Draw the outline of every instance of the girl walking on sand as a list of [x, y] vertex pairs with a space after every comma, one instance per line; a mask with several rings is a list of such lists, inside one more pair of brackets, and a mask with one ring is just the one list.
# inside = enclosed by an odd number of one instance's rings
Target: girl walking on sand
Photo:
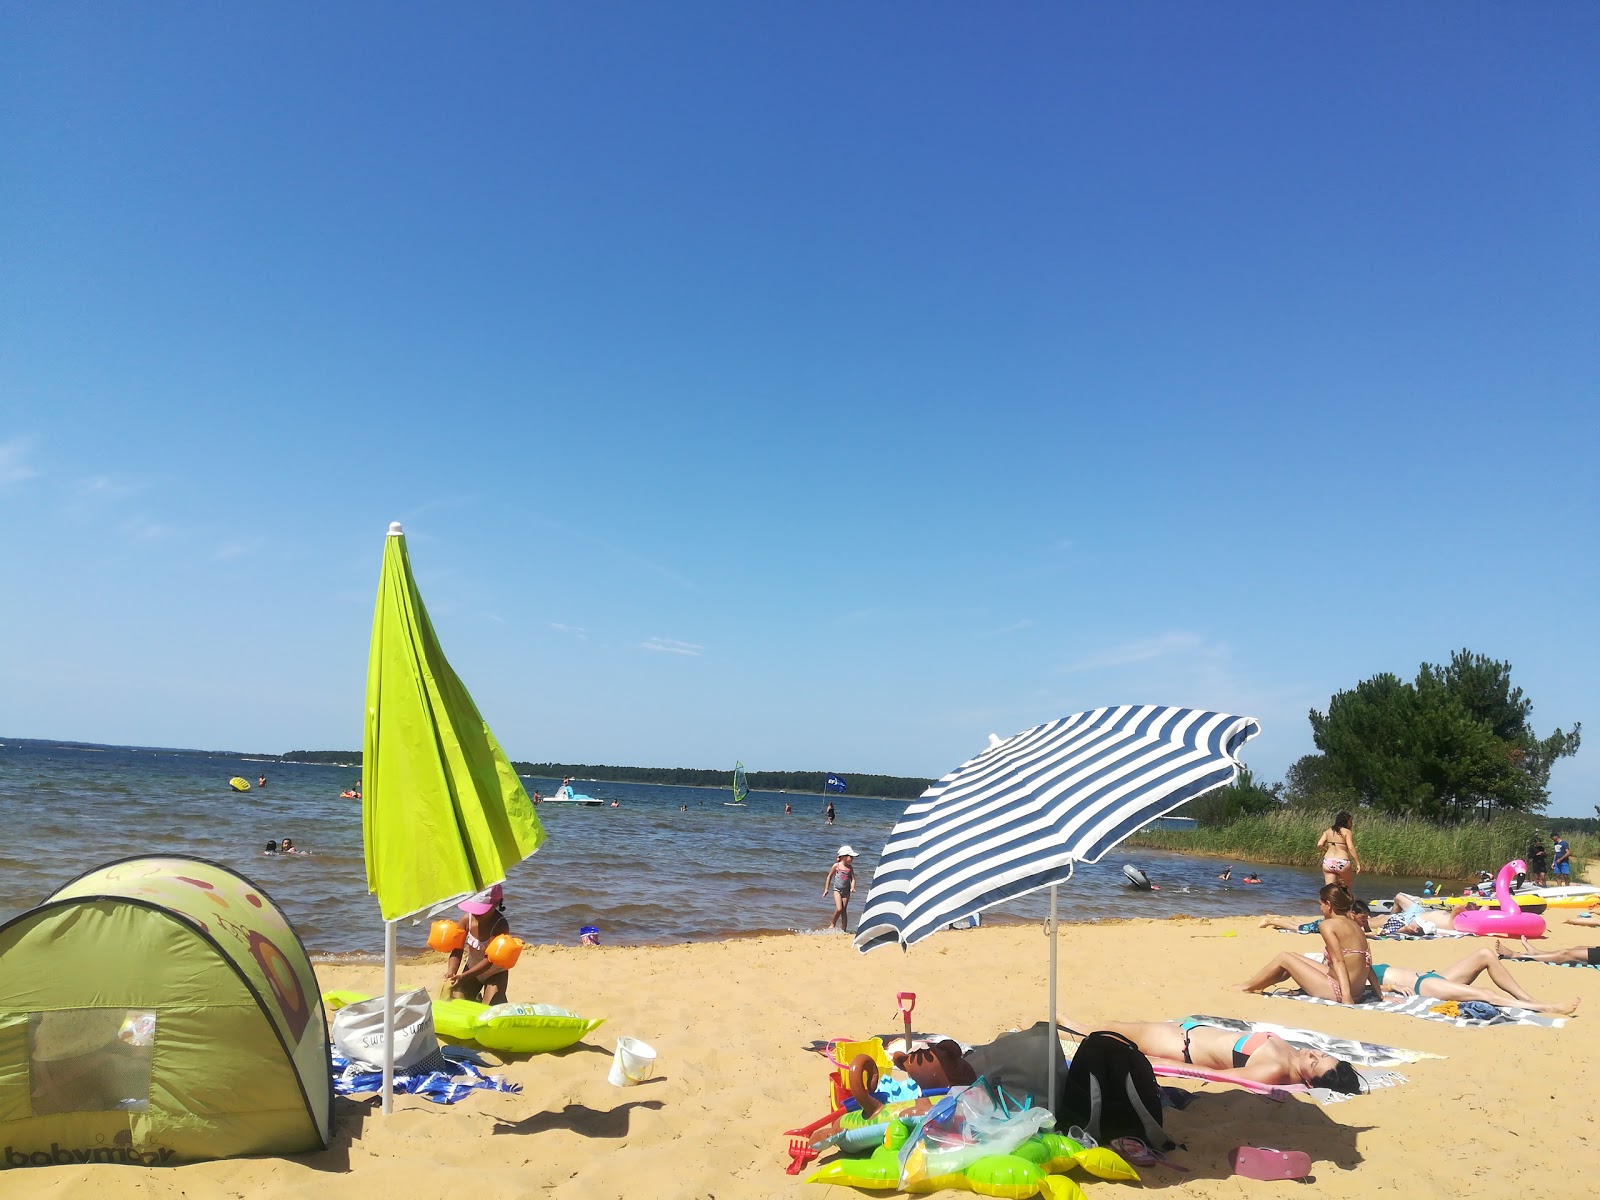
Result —
[[827, 896], [831, 889], [833, 895], [835, 910], [829, 928], [837, 927], [848, 934], [848, 905], [853, 886], [853, 863], [856, 853], [850, 845], [844, 845], [839, 848], [835, 863], [831, 867], [825, 880], [823, 896]]

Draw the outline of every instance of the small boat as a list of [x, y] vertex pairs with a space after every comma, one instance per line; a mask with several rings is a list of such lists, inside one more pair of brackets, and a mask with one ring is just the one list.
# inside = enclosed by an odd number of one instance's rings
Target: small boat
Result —
[[733, 779], [733, 801], [725, 802], [725, 806], [735, 807], [745, 807], [748, 791], [742, 762], [736, 762]]
[[575, 792], [569, 784], [564, 784], [551, 796], [542, 798], [541, 803], [571, 803], [588, 806], [601, 806], [605, 802], [601, 799], [593, 797], [579, 792]]
[[232, 789], [238, 792], [248, 792], [251, 788], [251, 784], [245, 779], [241, 777], [234, 777], [229, 780], [229, 784]]

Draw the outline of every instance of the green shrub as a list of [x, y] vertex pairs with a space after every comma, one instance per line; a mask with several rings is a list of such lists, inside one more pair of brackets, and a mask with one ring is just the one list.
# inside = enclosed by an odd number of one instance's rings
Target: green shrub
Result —
[[[1427, 877], [1444, 880], [1469, 878], [1481, 869], [1496, 870], [1508, 860], [1525, 858], [1533, 834], [1561, 824], [1515, 812], [1500, 812], [1491, 820], [1441, 824], [1413, 818], [1387, 816], [1363, 810], [1356, 812], [1353, 834], [1364, 872], [1376, 874]], [[1144, 830], [1129, 839], [1130, 844], [1179, 852], [1206, 854], [1260, 863], [1313, 865], [1320, 860], [1316, 842], [1329, 823], [1331, 814], [1297, 808], [1282, 808], [1267, 814], [1189, 830]], [[1590, 857], [1600, 857], [1600, 836], [1583, 834], [1570, 837], [1575, 878], [1582, 878]]]

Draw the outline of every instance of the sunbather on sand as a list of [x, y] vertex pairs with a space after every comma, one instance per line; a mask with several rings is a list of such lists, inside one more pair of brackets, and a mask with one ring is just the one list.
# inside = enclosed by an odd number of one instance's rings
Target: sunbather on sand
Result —
[[[1441, 971], [1419, 971], [1387, 964], [1372, 964], [1371, 972], [1381, 990], [1399, 996], [1423, 996], [1444, 1001], [1480, 1001], [1498, 1006], [1505, 1004], [1508, 995], [1520, 1006], [1532, 1011], [1575, 1017], [1579, 1002], [1540, 1002], [1526, 993], [1500, 963], [1496, 949], [1483, 947]], [[1293, 980], [1305, 993], [1329, 1000], [1329, 978], [1321, 965], [1299, 955], [1284, 953], [1241, 987], [1244, 991], [1261, 992], [1277, 984]], [[1485, 971], [1499, 991], [1470, 986]]]
[[1221, 1075], [1273, 1086], [1300, 1084], [1328, 1088], [1349, 1094], [1361, 1091], [1361, 1080], [1350, 1063], [1320, 1051], [1300, 1048], [1274, 1034], [1261, 1032], [1242, 1035], [1195, 1021], [1128, 1022], [1106, 1021], [1083, 1023], [1064, 1017], [1060, 1025], [1073, 1031], [1110, 1030], [1131, 1039], [1147, 1057], [1196, 1066]]
[[1249, 980], [1238, 986], [1239, 990], [1259, 992], [1280, 983], [1291, 981], [1310, 995], [1343, 1004], [1360, 1002], [1371, 991], [1376, 994], [1378, 980], [1372, 973], [1370, 949], [1365, 935], [1351, 917], [1353, 902], [1349, 892], [1339, 883], [1325, 884], [1319, 893], [1323, 916], [1318, 929], [1324, 939], [1326, 966], [1293, 952], [1280, 952]]
[[1500, 958], [1522, 959], [1536, 962], [1600, 966], [1600, 947], [1587, 947], [1577, 946], [1547, 951], [1536, 951], [1524, 936], [1519, 944], [1496, 940], [1496, 950]]
[[[1495, 1005], [1505, 1004], [1503, 993], [1515, 999], [1519, 1006], [1534, 1011], [1574, 1017], [1580, 1001], [1576, 998], [1569, 1002], [1546, 1002], [1535, 1000], [1518, 985], [1503, 965], [1495, 948], [1483, 947], [1441, 971], [1418, 971], [1385, 964], [1374, 964], [1373, 971], [1385, 991], [1401, 995], [1419, 995], [1442, 1000], [1480, 1001]], [[1470, 985], [1486, 971], [1499, 992]]]

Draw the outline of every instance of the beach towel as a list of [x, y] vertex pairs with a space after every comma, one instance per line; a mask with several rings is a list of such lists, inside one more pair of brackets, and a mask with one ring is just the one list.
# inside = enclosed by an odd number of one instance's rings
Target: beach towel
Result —
[[[439, 1104], [453, 1104], [476, 1089], [513, 1093], [521, 1092], [521, 1085], [506, 1081], [503, 1077], [486, 1074], [471, 1062], [442, 1057], [433, 1063], [438, 1069], [408, 1073], [394, 1072], [394, 1094], [418, 1095]], [[382, 1085], [382, 1072], [370, 1070], [335, 1053], [331, 1056], [333, 1069], [333, 1085], [335, 1093], [347, 1097], [378, 1092]]]
[[1571, 962], [1561, 963], [1553, 963], [1548, 961], [1518, 956], [1505, 961], [1513, 961], [1529, 963], [1537, 963], [1541, 965], [1550, 965], [1566, 967], [1575, 967], [1591, 969], [1600, 969], [1600, 964]]
[[[1301, 1047], [1316, 1049], [1352, 1063], [1370, 1089], [1394, 1086], [1408, 1081], [1405, 1075], [1386, 1069], [1430, 1058], [1441, 1059], [1445, 1056], [1332, 1036], [1321, 1032], [1288, 1027], [1273, 1023], [1200, 1015], [1193, 1015], [1182, 1019], [1241, 1034], [1270, 1033]], [[1223, 1073], [1183, 1064], [1154, 1062], [1154, 1071], [1159, 1076], [1225, 1083], [1284, 1101], [1292, 1093], [1302, 1094], [1321, 1104], [1342, 1102], [1353, 1097], [1332, 1090], [1304, 1085], [1270, 1085], [1228, 1076]], [[1069, 1044], [1071, 1039], [1063, 1038], [1063, 1044]]]
[[1565, 1024], [1565, 1018], [1554, 1017], [1513, 1006], [1498, 1006], [1498, 1016], [1488, 1020], [1446, 1015], [1431, 1010], [1447, 1002], [1435, 997], [1419, 996], [1395, 997], [1378, 1002], [1370, 1001], [1349, 1005], [1340, 1005], [1334, 1001], [1311, 996], [1301, 991], [1273, 991], [1262, 994], [1324, 1005], [1334, 1005], [1347, 1008], [1393, 1012], [1451, 1025], [1461, 1028], [1475, 1028], [1500, 1024], [1533, 1025], [1558, 1028]]
[[[1368, 940], [1433, 940], [1441, 938], [1458, 938], [1472, 936], [1462, 931], [1443, 930], [1428, 934], [1382, 933], [1371, 933], [1367, 935]], [[1300, 930], [1281, 930], [1280, 932], [1297, 935], [1302, 935]]]

